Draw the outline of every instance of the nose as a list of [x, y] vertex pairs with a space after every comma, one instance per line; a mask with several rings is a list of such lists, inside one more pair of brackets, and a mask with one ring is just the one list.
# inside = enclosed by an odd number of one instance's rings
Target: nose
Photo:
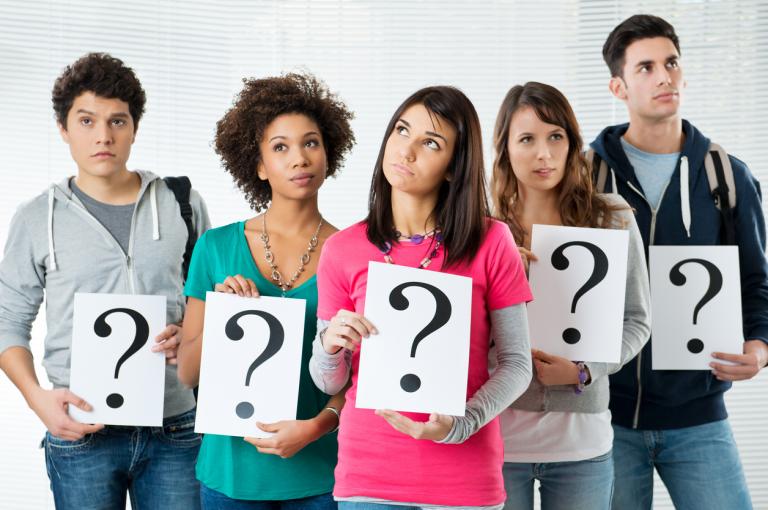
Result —
[[413, 149], [412, 145], [409, 141], [405, 141], [400, 145], [398, 153], [404, 160], [411, 162], [415, 160], [415, 152]]
[[551, 153], [549, 145], [545, 140], [538, 141], [536, 149], [537, 153], [537, 159], [541, 160], [545, 160], [551, 158]]
[[671, 82], [672, 82], [670, 73], [666, 66], [662, 66], [660, 71], [659, 74], [659, 85], [671, 84]]
[[102, 123], [98, 123], [96, 130], [97, 130], [97, 143], [104, 145], [111, 145], [114, 141], [114, 139], [111, 127], [107, 121]]
[[295, 168], [300, 167], [305, 167], [309, 166], [309, 159], [306, 153], [306, 148], [302, 146], [299, 148], [294, 157], [292, 166]]

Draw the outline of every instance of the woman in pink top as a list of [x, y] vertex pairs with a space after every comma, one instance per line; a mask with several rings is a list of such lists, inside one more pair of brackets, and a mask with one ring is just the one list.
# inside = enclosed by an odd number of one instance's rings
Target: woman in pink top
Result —
[[[426, 508], [453, 507], [493, 509], [502, 507], [505, 497], [502, 476], [503, 448], [497, 415], [524, 391], [531, 379], [531, 370], [525, 304], [531, 297], [521, 260], [508, 227], [490, 218], [485, 186], [480, 127], [475, 108], [460, 90], [445, 86], [420, 89], [399, 106], [390, 122], [375, 165], [367, 219], [328, 238], [318, 268], [318, 332], [309, 369], [315, 382], [326, 393], [335, 394], [352, 377], [339, 430], [339, 456], [334, 493], [341, 509]], [[386, 324], [373, 325], [363, 315], [369, 261], [386, 262], [473, 278], [467, 406], [464, 416], [428, 415], [381, 410], [373, 411], [356, 407], [359, 348], [364, 339]], [[498, 368], [489, 378], [488, 353], [492, 337], [498, 349]]]

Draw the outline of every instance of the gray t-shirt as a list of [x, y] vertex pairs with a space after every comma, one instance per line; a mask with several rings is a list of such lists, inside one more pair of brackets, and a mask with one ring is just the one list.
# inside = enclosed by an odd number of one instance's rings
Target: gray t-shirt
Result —
[[622, 136], [621, 143], [627, 157], [633, 168], [647, 200], [654, 209], [658, 209], [662, 195], [676, 167], [680, 156], [679, 152], [663, 154], [649, 153], [641, 150], [630, 144]]
[[128, 253], [132, 217], [135, 207], [135, 203], [124, 205], [113, 205], [101, 202], [94, 199], [77, 187], [74, 179], [70, 179], [70, 188], [77, 197], [83, 204], [88, 212], [98, 220], [116, 240], [122, 248], [124, 253]]

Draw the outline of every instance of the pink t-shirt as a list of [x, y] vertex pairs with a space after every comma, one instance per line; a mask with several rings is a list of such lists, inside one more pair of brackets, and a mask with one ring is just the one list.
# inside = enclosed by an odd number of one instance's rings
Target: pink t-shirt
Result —
[[[339, 430], [339, 456], [335, 474], [334, 496], [347, 498], [359, 496], [397, 501], [450, 506], [480, 506], [501, 504], [506, 498], [502, 480], [503, 446], [498, 417], [494, 419], [462, 444], [440, 444], [427, 440], [416, 440], [397, 431], [371, 410], [355, 408], [359, 355], [356, 351], [352, 358], [352, 384], [347, 393]], [[490, 311], [532, 300], [519, 254], [509, 229], [503, 223], [489, 219], [485, 240], [470, 263], [452, 267], [444, 272], [472, 278], [472, 313], [467, 398], [471, 397], [488, 379], [488, 357], [490, 330]], [[364, 313], [368, 261], [383, 261], [383, 254], [367, 240], [365, 223], [358, 223], [332, 236], [324, 245], [317, 270], [318, 288], [318, 317], [328, 321], [341, 309]], [[395, 263], [415, 268], [426, 255], [428, 241], [420, 245], [407, 243], [395, 244], [391, 253]], [[439, 253], [426, 270], [442, 270], [444, 250]], [[427, 421], [428, 415], [416, 413], [403, 413], [415, 420]]]

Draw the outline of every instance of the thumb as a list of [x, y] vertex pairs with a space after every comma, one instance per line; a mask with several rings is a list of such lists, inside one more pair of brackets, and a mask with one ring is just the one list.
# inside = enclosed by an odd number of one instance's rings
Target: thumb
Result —
[[257, 422], [256, 424], [258, 428], [265, 432], [274, 433], [279, 432], [280, 428], [280, 422], [268, 424]]
[[543, 351], [539, 350], [533, 350], [532, 353], [533, 358], [546, 363], [551, 363], [555, 361], [555, 357]]
[[82, 410], [88, 412], [92, 411], [92, 406], [85, 401], [85, 400], [71, 392], [72, 391], [67, 390], [64, 395], [63, 402], [69, 403]]

